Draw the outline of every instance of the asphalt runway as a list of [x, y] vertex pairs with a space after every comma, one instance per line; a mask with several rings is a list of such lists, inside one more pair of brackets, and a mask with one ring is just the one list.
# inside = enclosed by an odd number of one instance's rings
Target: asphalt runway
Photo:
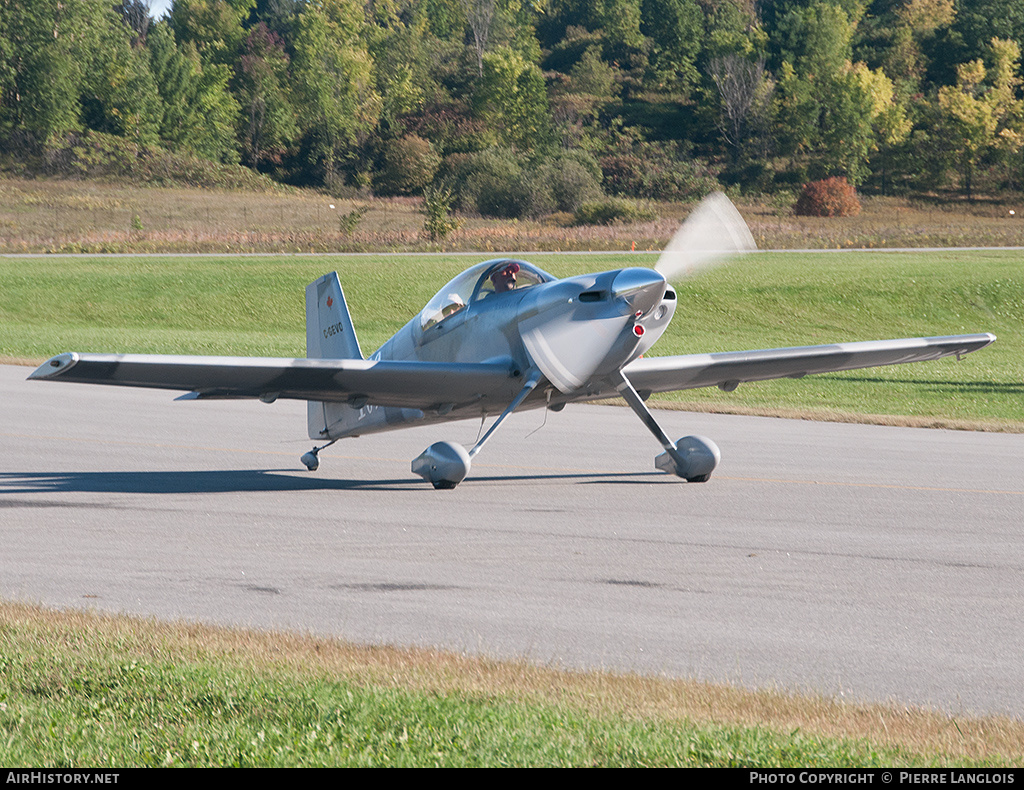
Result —
[[890, 700], [963, 714], [1002, 713], [1024, 719], [1024, 473], [1024, 436], [667, 412], [659, 416], [672, 437], [695, 433], [713, 437], [722, 449], [722, 463], [708, 484], [687, 484], [652, 468], [659, 447], [629, 409], [595, 405], [513, 415], [475, 460], [471, 476], [454, 491], [436, 491], [410, 473], [410, 460], [435, 440], [473, 444], [480, 424], [464, 422], [342, 441], [323, 453], [319, 472], [307, 473], [298, 460], [308, 448], [304, 403], [173, 402], [174, 393], [24, 381], [31, 369], [3, 365], [0, 378], [0, 597], [49, 605], [321, 633], [360, 642], [432, 646], [572, 668], [603, 668], [812, 692], [847, 700]]

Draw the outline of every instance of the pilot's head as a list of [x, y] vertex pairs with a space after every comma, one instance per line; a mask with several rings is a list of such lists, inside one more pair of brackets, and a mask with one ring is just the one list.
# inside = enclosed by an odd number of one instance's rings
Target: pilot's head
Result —
[[514, 289], [516, 282], [516, 276], [520, 269], [519, 263], [509, 262], [505, 267], [492, 275], [490, 279], [494, 285], [495, 292], [500, 293]]

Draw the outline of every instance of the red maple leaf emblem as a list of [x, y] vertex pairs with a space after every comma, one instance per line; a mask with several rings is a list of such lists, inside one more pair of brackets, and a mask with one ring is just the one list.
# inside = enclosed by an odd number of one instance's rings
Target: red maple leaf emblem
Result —
[[333, 306], [333, 297], [329, 296], [327, 300], [327, 306], [329, 307]]

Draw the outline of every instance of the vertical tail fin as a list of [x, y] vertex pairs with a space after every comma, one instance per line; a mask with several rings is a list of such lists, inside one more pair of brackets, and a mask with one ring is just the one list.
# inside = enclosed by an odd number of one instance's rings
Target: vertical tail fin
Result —
[[307, 358], [319, 359], [364, 359], [360, 348], [337, 273], [333, 272], [320, 278], [306, 287]]
[[[313, 359], [364, 359], [362, 354], [337, 273], [331, 272], [306, 287], [307, 357]], [[307, 401], [308, 436], [312, 439], [318, 440], [327, 437], [329, 424], [334, 416], [327, 413], [327, 404], [317, 401]]]

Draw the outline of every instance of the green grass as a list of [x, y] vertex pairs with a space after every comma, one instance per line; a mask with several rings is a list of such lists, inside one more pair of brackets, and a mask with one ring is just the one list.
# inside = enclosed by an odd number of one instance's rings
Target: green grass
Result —
[[[657, 355], [990, 331], [1000, 336], [996, 344], [964, 359], [745, 385], [734, 393], [695, 389], [655, 399], [659, 402], [720, 411], [757, 410], [806, 416], [896, 415], [1018, 429], [1024, 422], [1024, 278], [1020, 270], [1020, 253], [1008, 251], [963, 252], [755, 254], [677, 285], [679, 308], [671, 327], [652, 352]], [[371, 352], [399, 328], [454, 274], [484, 256], [286, 256], [203, 258], [0, 258], [0, 357], [38, 361], [65, 350], [296, 356], [304, 356], [304, 286], [324, 272], [338, 268], [365, 354]], [[653, 262], [653, 254], [582, 255], [533, 256], [535, 263], [558, 275]]]
[[680, 305], [670, 333], [656, 349], [659, 354], [827, 343], [844, 341], [986, 332], [997, 334], [997, 343], [964, 359], [875, 369], [747, 385], [728, 395], [715, 389], [680, 393], [675, 398], [714, 408], [762, 408], [887, 415], [1018, 424], [1024, 421], [1024, 282], [1018, 251], [916, 253], [762, 254], [748, 258], [678, 286]]
[[[41, 767], [172, 766], [625, 766], [865, 767], [929, 765], [1010, 765], [1011, 759], [992, 749], [991, 743], [1019, 743], [1020, 723], [993, 719], [962, 722], [960, 747], [925, 756], [898, 742], [882, 744], [870, 737], [842, 737], [791, 726], [783, 730], [745, 724], [695, 721], [682, 714], [688, 703], [698, 709], [706, 703], [699, 688], [674, 681], [588, 675], [446, 656], [432, 652], [350, 647], [333, 641], [73, 613], [61, 614], [0, 602], [0, 764]], [[911, 723], [905, 709], [848, 708], [847, 717], [869, 723], [891, 741], [885, 718], [897, 729]], [[913, 737], [948, 739], [950, 719], [918, 712]], [[641, 682], [640, 696], [652, 701], [679, 699], [681, 707], [645, 713], [627, 711]], [[776, 709], [793, 702], [780, 696], [723, 690], [725, 697], [745, 695], [751, 707]], [[980, 751], [972, 733], [987, 732]], [[813, 701], [804, 705], [806, 717], [815, 717]], [[836, 714], [831, 726], [841, 728], [843, 715]], [[721, 704], [722, 717], [728, 719], [729, 704]]]
[[777, 734], [758, 728], [716, 728], [594, 717], [575, 710], [455, 693], [442, 695], [362, 686], [354, 683], [247, 672], [215, 661], [180, 665], [155, 662], [86, 663], [54, 678], [44, 660], [14, 667], [8, 658], [5, 672], [12, 687], [0, 717], [0, 764], [44, 766], [451, 766], [658, 766], [889, 765], [896, 756], [875, 752], [864, 745]]

